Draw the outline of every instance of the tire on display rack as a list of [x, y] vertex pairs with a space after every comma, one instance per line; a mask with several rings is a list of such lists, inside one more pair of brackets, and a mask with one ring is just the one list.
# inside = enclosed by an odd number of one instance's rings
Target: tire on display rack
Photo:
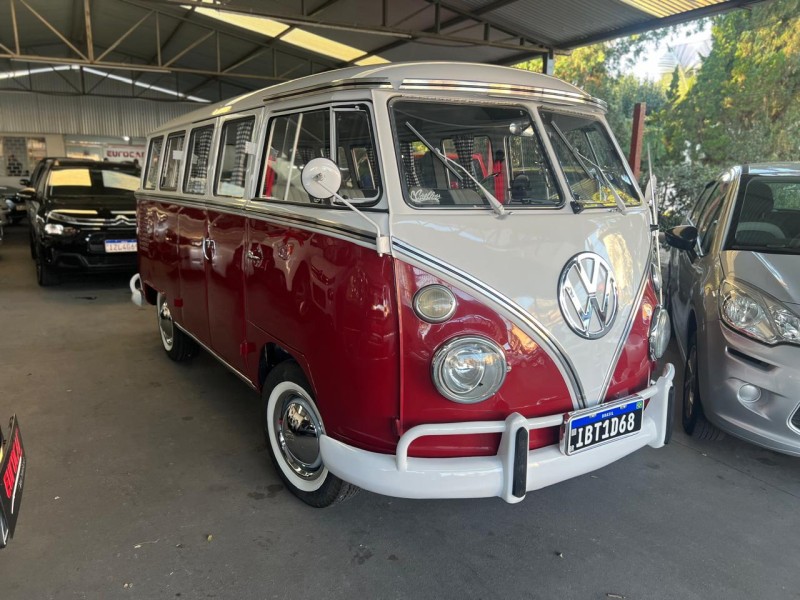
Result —
[[706, 419], [704, 414], [701, 401], [699, 384], [696, 333], [692, 332], [689, 339], [686, 362], [684, 372], [682, 415], [682, 424], [686, 433], [698, 439], [715, 441], [724, 438], [724, 433]]
[[262, 393], [262, 423], [269, 453], [278, 475], [289, 490], [305, 503], [318, 508], [326, 507], [345, 500], [356, 494], [359, 488], [343, 481], [328, 471], [320, 459], [319, 438], [324, 432], [323, 424], [308, 381], [299, 365], [294, 360], [285, 360], [274, 367], [265, 380]]
[[165, 296], [159, 292], [157, 299], [156, 307], [157, 311], [157, 323], [163, 347], [169, 358], [177, 362], [181, 362], [189, 359], [197, 353], [198, 347], [196, 342], [176, 326], [172, 318], [170, 308]]

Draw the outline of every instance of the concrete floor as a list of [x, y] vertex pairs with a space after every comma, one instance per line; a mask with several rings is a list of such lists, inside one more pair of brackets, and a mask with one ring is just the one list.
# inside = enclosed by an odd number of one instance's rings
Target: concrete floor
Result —
[[8, 228], [5, 245], [0, 246], [0, 418], [18, 413], [29, 460], [24, 500], [16, 538], [0, 555], [0, 596], [4, 600], [58, 598], [338, 598], [715, 599], [800, 599], [798, 515], [800, 507], [800, 461], [729, 438], [717, 443], [696, 442], [678, 430], [666, 449], [646, 449], [600, 471], [536, 493], [514, 507], [496, 499], [464, 501], [408, 501], [363, 492], [351, 501], [324, 511], [308, 508], [283, 489], [269, 462], [259, 425], [258, 396], [204, 352], [188, 365], [176, 365], [164, 356], [157, 334], [153, 309], [139, 309], [130, 303], [126, 277], [73, 279], [56, 288], [37, 288], [24, 225]]

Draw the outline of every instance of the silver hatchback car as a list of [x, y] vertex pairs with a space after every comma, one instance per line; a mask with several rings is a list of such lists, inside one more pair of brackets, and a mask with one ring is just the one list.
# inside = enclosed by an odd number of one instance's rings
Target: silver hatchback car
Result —
[[682, 420], [685, 432], [700, 438], [715, 439], [724, 431], [770, 449], [800, 457], [800, 163], [737, 165], [708, 184], [683, 225], [666, 232], [666, 241], [672, 247], [666, 271], [666, 290], [676, 339], [685, 360]]

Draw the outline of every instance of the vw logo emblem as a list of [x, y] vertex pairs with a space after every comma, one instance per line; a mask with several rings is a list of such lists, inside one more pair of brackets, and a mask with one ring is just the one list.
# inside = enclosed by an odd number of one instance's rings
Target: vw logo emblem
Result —
[[589, 252], [583, 252], [570, 259], [562, 271], [559, 282], [559, 305], [566, 322], [575, 333], [586, 339], [597, 339], [606, 334], [613, 324], [616, 316], [618, 300], [616, 284], [613, 272], [607, 262], [597, 254]]

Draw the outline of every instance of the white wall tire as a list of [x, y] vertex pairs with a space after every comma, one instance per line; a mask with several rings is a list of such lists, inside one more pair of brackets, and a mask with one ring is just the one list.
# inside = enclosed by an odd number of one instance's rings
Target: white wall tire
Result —
[[288, 360], [275, 366], [267, 377], [262, 392], [262, 424], [271, 460], [281, 480], [293, 494], [309, 505], [320, 508], [329, 506], [353, 496], [359, 489], [343, 481], [329, 472], [322, 462], [319, 450], [319, 438], [324, 432], [324, 425], [309, 384], [302, 370], [296, 362]]
[[168, 357], [177, 362], [181, 362], [189, 359], [195, 355], [197, 351], [197, 344], [188, 336], [176, 326], [172, 318], [170, 308], [166, 298], [163, 294], [158, 293], [156, 304], [156, 319], [159, 332], [163, 347]]

